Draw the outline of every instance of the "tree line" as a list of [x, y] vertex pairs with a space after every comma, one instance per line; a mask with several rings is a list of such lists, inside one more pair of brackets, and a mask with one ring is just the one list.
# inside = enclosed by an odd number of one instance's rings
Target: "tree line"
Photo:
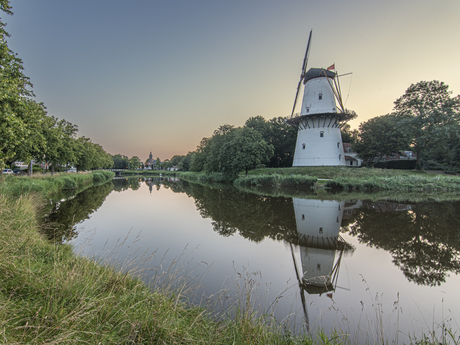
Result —
[[[7, 42], [8, 33], [5, 29], [6, 24], [0, 18], [0, 156], [1, 174], [5, 165], [11, 165], [16, 161], [29, 162], [29, 172], [31, 172], [31, 160], [50, 164], [52, 173], [59, 166], [75, 165], [79, 170], [88, 170], [96, 168], [111, 167], [113, 163], [112, 157], [98, 144], [83, 136], [77, 138], [78, 126], [63, 119], [60, 120], [53, 116], [48, 116], [45, 105], [34, 100], [35, 96], [31, 90], [33, 85], [30, 80], [23, 72], [23, 62], [14, 52], [9, 49]], [[11, 7], [8, 0], [0, 0], [0, 8], [4, 13], [12, 15]]]
[[410, 86], [401, 97], [394, 102], [394, 109], [392, 113], [372, 118], [360, 124], [359, 130], [351, 131], [348, 127], [343, 139], [353, 144], [353, 149], [366, 161], [369, 167], [380, 160], [386, 155], [391, 155], [406, 150], [415, 151], [417, 158], [416, 165], [418, 169], [427, 168], [450, 170], [454, 172], [460, 170], [460, 95], [454, 96], [445, 83], [433, 79], [433, 81], [421, 81]]
[[[352, 130], [349, 124], [344, 123], [341, 129], [343, 142], [352, 144], [352, 148], [365, 161], [368, 166], [372, 166], [387, 155], [392, 155], [405, 151], [415, 151], [417, 168], [441, 169], [453, 172], [460, 172], [460, 95], [454, 96], [445, 83], [433, 79], [433, 81], [421, 81], [410, 86], [400, 98], [396, 99], [393, 113], [372, 118], [360, 124], [359, 129]], [[259, 165], [270, 167], [290, 167], [292, 164], [298, 127], [286, 123], [286, 118], [278, 117], [267, 121], [261, 115], [248, 119], [243, 127], [236, 127], [226, 124], [215, 130], [212, 136], [201, 140], [196, 150], [183, 156], [174, 156], [173, 158], [179, 170], [212, 173], [222, 173], [227, 179], [234, 179], [242, 171], [247, 171]]]
[[248, 119], [243, 127], [225, 124], [216, 129], [211, 137], [206, 137], [201, 140], [195, 151], [183, 156], [175, 156], [167, 163], [174, 164], [179, 170], [212, 173], [221, 173], [225, 179], [232, 180], [242, 171], [247, 171], [261, 165], [269, 167], [287, 167], [292, 165], [297, 132], [297, 127], [287, 124], [285, 117], [276, 117], [267, 121], [261, 116], [256, 116]]

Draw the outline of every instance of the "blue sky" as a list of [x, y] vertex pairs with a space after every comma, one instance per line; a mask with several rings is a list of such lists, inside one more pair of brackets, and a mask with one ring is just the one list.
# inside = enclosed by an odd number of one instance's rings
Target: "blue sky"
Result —
[[50, 115], [65, 119], [79, 126], [79, 133], [100, 144], [111, 154], [137, 155], [145, 161], [150, 151], [162, 160], [194, 150], [203, 136], [208, 138], [217, 127], [226, 123], [241, 126], [251, 116], [263, 115], [266, 119], [290, 115], [309, 32], [313, 28], [309, 67], [327, 67], [334, 62], [339, 74], [353, 72], [352, 76], [341, 77], [341, 85], [346, 107], [357, 112], [359, 118], [350, 123], [354, 129], [369, 118], [391, 112], [394, 102], [411, 84], [423, 80], [440, 80], [448, 84], [455, 95], [460, 94], [459, 35], [460, 0], [417, 0], [282, 1], [264, 0], [240, 1], [198, 0], [156, 1], [85, 0], [73, 1], [51, 0], [11, 0], [14, 16], [0, 14], [11, 36], [8, 40], [10, 48], [22, 58], [26, 75], [32, 79], [37, 101], [44, 102]]

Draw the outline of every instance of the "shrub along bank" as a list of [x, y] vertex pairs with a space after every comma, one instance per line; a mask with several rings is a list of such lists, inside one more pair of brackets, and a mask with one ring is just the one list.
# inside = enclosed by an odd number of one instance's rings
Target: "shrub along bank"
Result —
[[223, 174], [210, 174], [190, 172], [161, 172], [166, 176], [174, 176], [190, 182], [208, 183], [213, 182], [232, 182], [238, 188], [277, 187], [294, 187], [315, 190], [354, 191], [386, 191], [411, 192], [415, 191], [436, 192], [451, 192], [460, 190], [460, 176], [453, 176], [420, 171], [394, 170], [389, 169], [365, 168], [357, 169], [341, 167], [294, 167], [292, 168], [272, 168], [254, 169], [247, 175], [241, 174], [235, 181], [225, 181]]
[[33, 193], [38, 194], [44, 197], [49, 197], [53, 194], [63, 190], [72, 190], [77, 189], [85, 185], [98, 184], [112, 179], [115, 175], [115, 173], [108, 171], [97, 171], [89, 173], [60, 173], [52, 175], [47, 174], [45, 175], [40, 174], [29, 177], [27, 176], [3, 176], [3, 181], [0, 185], [0, 194], [11, 196], [29, 195]]

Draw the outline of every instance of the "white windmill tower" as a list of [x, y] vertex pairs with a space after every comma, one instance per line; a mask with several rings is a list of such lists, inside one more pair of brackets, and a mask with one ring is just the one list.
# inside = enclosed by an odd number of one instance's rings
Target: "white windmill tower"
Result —
[[[354, 115], [346, 111], [343, 106], [337, 74], [327, 69], [319, 68], [313, 68], [306, 70], [308, 61], [312, 32], [311, 30], [308, 42], [296, 95], [289, 123], [298, 125], [298, 133], [293, 162], [293, 166], [340, 166], [345, 165], [345, 161], [340, 127]], [[300, 88], [302, 83], [304, 84], [304, 92], [300, 114], [294, 114]]]

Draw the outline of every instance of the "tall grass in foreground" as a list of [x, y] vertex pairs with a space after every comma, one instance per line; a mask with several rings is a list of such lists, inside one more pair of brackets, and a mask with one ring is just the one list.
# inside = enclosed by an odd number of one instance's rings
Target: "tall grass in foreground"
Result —
[[53, 245], [41, 238], [36, 229], [38, 225], [35, 216], [36, 199], [30, 196], [13, 199], [0, 195], [0, 278], [2, 282], [0, 286], [0, 344], [41, 344], [45, 343], [64, 344], [174, 344], [309, 344], [308, 337], [295, 338], [264, 326], [263, 322], [246, 317], [229, 322], [215, 322], [203, 308], [187, 306], [179, 289], [169, 294], [152, 291], [137, 278], [128, 272], [120, 272], [109, 266], [103, 266], [92, 260], [75, 256], [70, 245]]
[[[351, 344], [352, 341], [346, 333], [334, 332], [329, 337], [321, 332], [310, 335], [296, 336], [286, 332], [268, 315], [257, 315], [253, 306], [252, 293], [254, 289], [254, 281], [251, 275], [243, 277], [242, 292], [232, 310], [233, 318], [221, 316], [218, 322], [211, 318], [209, 312], [202, 308], [188, 306], [185, 294], [187, 281], [175, 281], [174, 273], [164, 280], [162, 271], [157, 281], [163, 283], [154, 292], [136, 277], [141, 273], [134, 270], [120, 271], [90, 259], [76, 256], [70, 245], [55, 245], [46, 241], [38, 235], [35, 210], [39, 201], [32, 196], [13, 198], [2, 195], [0, 201], [0, 281], [0, 343], [7, 344], [190, 344]], [[427, 339], [426, 344], [435, 343]]]

